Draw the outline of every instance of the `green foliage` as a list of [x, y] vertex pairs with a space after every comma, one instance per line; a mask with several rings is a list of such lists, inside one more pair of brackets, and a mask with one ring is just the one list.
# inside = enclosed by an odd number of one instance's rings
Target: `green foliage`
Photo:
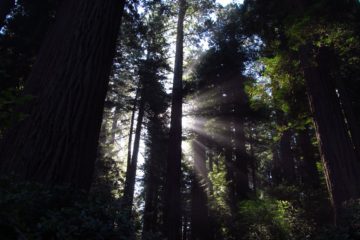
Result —
[[314, 229], [313, 225], [303, 219], [301, 210], [294, 207], [290, 202], [270, 199], [261, 199], [257, 200], [242, 201], [240, 204], [240, 211], [239, 222], [242, 228], [246, 228], [246, 233], [243, 239], [250, 240], [270, 240], [307, 239], [311, 239], [310, 236]]
[[36, 183], [24, 182], [17, 182], [9, 178], [1, 178], [0, 183], [0, 236], [9, 236], [9, 239], [17, 239], [12, 237], [21, 235], [26, 239], [64, 239], [68, 240], [77, 239], [112, 239], [116, 238], [126, 240], [122, 236], [125, 231], [129, 231], [131, 227], [129, 223], [118, 207], [118, 200], [113, 198], [106, 198], [100, 194], [96, 194], [88, 196], [85, 192], [76, 191], [67, 187], [58, 187], [48, 188]]
[[227, 199], [227, 191], [226, 184], [227, 186], [226, 175], [226, 170], [225, 165], [224, 158], [225, 157], [221, 156], [216, 160], [216, 163], [213, 167], [213, 171], [209, 173], [209, 178], [212, 184], [213, 190], [212, 196], [211, 196], [213, 207], [223, 213], [229, 213], [229, 210], [226, 199]]

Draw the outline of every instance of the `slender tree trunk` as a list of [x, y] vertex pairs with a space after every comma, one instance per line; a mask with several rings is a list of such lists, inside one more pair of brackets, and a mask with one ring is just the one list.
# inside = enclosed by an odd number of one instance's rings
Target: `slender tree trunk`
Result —
[[[233, 214], [236, 212], [236, 190], [235, 183], [234, 178], [235, 180], [234, 167], [235, 169], [233, 158], [233, 150], [231, 145], [230, 146], [225, 147], [224, 157], [225, 155], [225, 162], [226, 174], [225, 176], [227, 184], [227, 193], [228, 203]], [[230, 145], [231, 143], [231, 138], [229, 138], [229, 139]]]
[[[213, 172], [213, 158], [215, 157], [214, 150], [215, 149], [210, 149], [208, 158], [208, 172]], [[213, 185], [209, 178], [209, 175], [208, 177], [208, 187], [209, 195], [213, 195], [214, 190]]]
[[256, 171], [256, 159], [254, 149], [254, 145], [253, 140], [254, 142], [253, 136], [251, 131], [250, 133], [250, 137], [249, 142], [250, 140], [250, 156], [251, 160], [250, 163], [251, 171], [251, 175], [253, 187], [253, 191], [256, 195], [257, 190], [257, 186]]
[[187, 214], [184, 214], [183, 218], [182, 231], [182, 240], [189, 240], [188, 237], [189, 233], [188, 235], [188, 218]]
[[115, 46], [125, 1], [117, 0], [66, 0], [63, 4], [53, 29], [49, 34], [44, 44], [25, 86], [25, 94], [34, 96], [34, 99], [22, 108], [24, 113], [28, 115], [25, 119], [9, 132], [4, 141], [0, 152], [1, 156], [1, 173], [14, 173], [24, 179], [34, 180], [48, 184], [59, 184], [86, 189], [90, 187], [95, 162], [103, 109]]
[[119, 116], [121, 112], [121, 108], [118, 106], [116, 106], [113, 114], [112, 121], [111, 131], [110, 138], [110, 144], [114, 145], [116, 141], [116, 134], [118, 131], [118, 123], [120, 116]]
[[350, 138], [338, 97], [336, 93], [333, 80], [329, 73], [329, 66], [328, 61], [331, 61], [327, 53], [326, 49], [320, 49], [316, 60], [318, 67], [310, 65], [310, 60], [313, 53], [312, 46], [304, 46], [301, 50], [301, 62], [303, 66], [309, 101], [314, 119], [317, 137], [324, 166], [325, 176], [330, 195], [335, 211], [335, 223], [339, 216], [341, 205], [344, 201], [351, 199], [355, 199], [360, 197], [360, 163]]
[[15, 7], [15, 0], [0, 0], [0, 29], [4, 26], [4, 22], [6, 18], [7, 15], [10, 14], [11, 10]]
[[128, 141], [128, 151], [127, 162], [127, 166], [129, 166], [131, 162], [131, 158], [132, 154], [131, 155], [132, 149], [132, 140], [134, 124], [136, 109], [138, 99], [139, 91], [140, 87], [138, 87], [135, 97], [133, 105], [131, 117], [130, 121], [130, 125]]
[[235, 151], [236, 149], [235, 158], [236, 156], [235, 163], [235, 179], [236, 196], [237, 200], [242, 200], [247, 198], [250, 191], [249, 187], [248, 166], [248, 155], [246, 151], [244, 126], [242, 122], [242, 119], [238, 119], [236, 125], [236, 142]]
[[125, 183], [123, 199], [123, 208], [129, 211], [131, 216], [131, 211], [133, 204], [134, 190], [135, 188], [136, 178], [137, 162], [138, 158], [141, 135], [142, 126], [145, 110], [145, 105], [144, 94], [142, 94], [140, 102], [136, 129], [135, 133], [134, 146], [130, 163], [127, 166], [126, 176]]
[[183, 57], [184, 21], [187, 5], [185, 0], [179, 0], [179, 9], [177, 31], [176, 50], [174, 74], [172, 99], [171, 118], [171, 125], [170, 129], [168, 153], [165, 191], [164, 222], [164, 231], [167, 240], [181, 240], [181, 207], [180, 193], [181, 185], [181, 161], [182, 123], [182, 85], [183, 63]]

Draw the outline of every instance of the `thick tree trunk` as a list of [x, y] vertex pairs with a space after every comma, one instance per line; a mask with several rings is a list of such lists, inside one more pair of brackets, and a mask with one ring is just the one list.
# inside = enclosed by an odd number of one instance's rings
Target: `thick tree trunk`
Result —
[[181, 207], [180, 193], [181, 183], [181, 157], [182, 153], [181, 149], [182, 135], [182, 86], [183, 64], [183, 43], [184, 35], [183, 28], [187, 5], [186, 0], [179, 0], [179, 9], [177, 31], [176, 50], [174, 74], [172, 99], [171, 118], [171, 123], [169, 139], [168, 154], [166, 179], [164, 213], [164, 231], [167, 240], [181, 240]]
[[136, 180], [136, 174], [138, 157], [141, 137], [141, 133], [143, 120], [145, 111], [145, 105], [144, 94], [142, 94], [139, 107], [137, 122], [136, 130], [135, 133], [134, 146], [131, 160], [127, 166], [126, 176], [125, 183], [123, 199], [123, 203], [122, 207], [128, 211], [130, 211], [129, 212], [131, 216], [131, 211], [133, 204], [134, 193]]
[[191, 195], [191, 240], [209, 240], [209, 219], [207, 205], [207, 198], [206, 191], [204, 187], [201, 183], [201, 181], [198, 176], [194, 176], [192, 184]]
[[0, 0], [0, 30], [4, 25], [4, 21], [5, 23], [6, 17], [9, 13], [10, 15], [11, 10], [15, 7], [15, 0]]
[[344, 85], [341, 81], [336, 81], [336, 85], [344, 114], [346, 118], [346, 122], [348, 126], [348, 129], [350, 133], [352, 142], [358, 157], [359, 160], [360, 158], [360, 132], [359, 121], [356, 116], [353, 109], [351, 101], [348, 96], [346, 89]]
[[154, 165], [155, 165], [154, 158], [150, 158], [150, 166], [148, 170], [148, 175], [146, 179], [145, 196], [145, 204], [144, 211], [143, 220], [142, 239], [147, 239], [147, 235], [150, 234], [150, 235], [155, 234], [158, 228], [157, 229], [158, 222], [157, 209], [156, 205], [158, 204], [157, 202], [158, 186], [159, 188], [158, 182], [155, 176], [155, 173], [156, 169]]
[[27, 117], [7, 134], [0, 151], [1, 165], [0, 169], [2, 173], [13, 173], [26, 180], [34, 180], [48, 184], [59, 184], [86, 189], [90, 187], [95, 162], [103, 109], [115, 46], [125, 0], [66, 0], [59, 11], [57, 21], [44, 44], [25, 86], [25, 94], [34, 96], [34, 99], [22, 108]]
[[160, 228], [159, 224], [160, 220], [159, 210], [162, 202], [161, 194], [163, 187], [163, 181], [164, 163], [166, 160], [166, 152], [164, 152], [163, 146], [166, 139], [164, 131], [165, 127], [164, 124], [158, 116], [152, 116], [149, 118], [148, 131], [148, 148], [150, 152], [146, 160], [145, 177], [145, 203], [143, 219], [143, 227], [142, 238], [145, 239], [149, 234], [152, 235], [159, 232]]
[[192, 144], [193, 151], [194, 157], [194, 168], [193, 166], [194, 175], [192, 180], [191, 193], [191, 240], [209, 240], [209, 235], [210, 231], [209, 226], [209, 219], [207, 193], [206, 189], [207, 177], [208, 172], [206, 168], [206, 150], [204, 146], [201, 142], [194, 140]]
[[291, 143], [292, 133], [290, 129], [286, 129], [281, 135], [279, 145], [280, 162], [281, 172], [281, 176], [282, 180], [290, 184], [294, 184], [296, 179], [295, 172], [295, 165], [293, 153], [291, 147]]
[[318, 66], [310, 65], [312, 53], [312, 46], [304, 46], [301, 50], [301, 61], [304, 71], [309, 100], [315, 124], [316, 131], [325, 172], [325, 176], [328, 188], [335, 211], [335, 221], [337, 220], [342, 202], [360, 197], [360, 163], [350, 138], [343, 113], [341, 107], [339, 99], [336, 93], [333, 80], [329, 74], [329, 63], [330, 59], [325, 49], [320, 49], [316, 61]]

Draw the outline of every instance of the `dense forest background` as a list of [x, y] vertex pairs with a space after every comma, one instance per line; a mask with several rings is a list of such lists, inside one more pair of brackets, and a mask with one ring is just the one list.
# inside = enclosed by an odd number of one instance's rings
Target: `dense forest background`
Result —
[[356, 0], [255, 0], [233, 1], [197, 0], [32, 0], [0, 0], [0, 239], [9, 240], [55, 239], [162, 240], [360, 240], [360, 1]]

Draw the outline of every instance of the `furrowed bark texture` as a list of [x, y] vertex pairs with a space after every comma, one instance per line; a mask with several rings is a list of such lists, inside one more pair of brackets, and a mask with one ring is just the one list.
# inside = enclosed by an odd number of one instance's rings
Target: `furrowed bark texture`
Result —
[[313, 66], [310, 62], [312, 51], [312, 46], [306, 46], [301, 49], [301, 61], [303, 65], [309, 100], [313, 116], [322, 159], [324, 166], [326, 180], [327, 184], [335, 211], [335, 222], [336, 222], [341, 205], [346, 200], [359, 198], [360, 194], [360, 172], [360, 163], [351, 140], [346, 124], [340, 102], [335, 90], [334, 82], [329, 73], [329, 61], [331, 61], [325, 49], [320, 49], [316, 61], [319, 66]]
[[29, 115], [21, 123], [9, 132], [3, 143], [0, 151], [1, 155], [1, 173], [14, 173], [27, 180], [34, 180], [48, 184], [59, 184], [86, 189], [90, 187], [96, 155], [104, 102], [119, 28], [125, 0], [66, 0], [59, 11], [56, 23], [45, 41], [35, 64], [25, 86], [25, 94], [31, 95], [35, 98], [23, 107], [23, 112]]
[[164, 232], [167, 240], [181, 240], [181, 202], [180, 198], [181, 178], [181, 157], [182, 127], [182, 86], [183, 64], [183, 43], [184, 35], [183, 28], [186, 11], [186, 0], [179, 0], [179, 9], [177, 29], [176, 51], [174, 73], [171, 115], [171, 124], [169, 136], [166, 181], [165, 191], [164, 222]]

